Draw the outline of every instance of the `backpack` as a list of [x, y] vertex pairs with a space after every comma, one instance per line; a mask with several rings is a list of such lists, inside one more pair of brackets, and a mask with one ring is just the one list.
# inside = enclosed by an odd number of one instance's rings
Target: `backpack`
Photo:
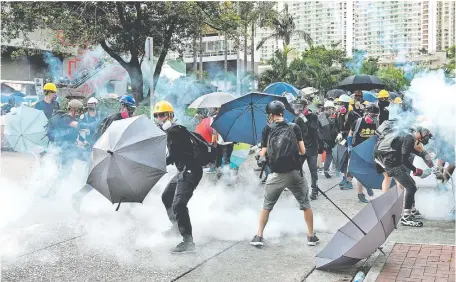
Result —
[[45, 126], [46, 130], [46, 135], [48, 138], [50, 142], [56, 142], [61, 141], [65, 134], [70, 134], [69, 129], [67, 133], [65, 130], [62, 130], [62, 118], [69, 115], [68, 114], [68, 113], [64, 111], [56, 111], [48, 121], [47, 125]]
[[393, 141], [395, 140], [397, 136], [397, 132], [396, 132], [394, 127], [396, 120], [397, 119], [393, 119], [391, 120], [387, 120], [385, 121], [376, 129], [375, 134], [378, 138], [378, 140], [375, 146], [374, 150], [376, 154], [384, 154], [392, 152], [396, 151], [395, 150], [392, 146]]
[[268, 125], [271, 129], [269, 133], [267, 145], [268, 164], [272, 172], [280, 173], [284, 173], [296, 170], [302, 170], [302, 165], [299, 159], [299, 149], [296, 136], [293, 129], [295, 125], [294, 123], [289, 123], [285, 125], [281, 125], [276, 123]]
[[185, 129], [189, 134], [190, 140], [192, 147], [192, 157], [198, 165], [205, 166], [216, 161], [216, 148], [208, 143], [199, 133], [190, 131], [185, 127], [181, 125], [173, 125]]

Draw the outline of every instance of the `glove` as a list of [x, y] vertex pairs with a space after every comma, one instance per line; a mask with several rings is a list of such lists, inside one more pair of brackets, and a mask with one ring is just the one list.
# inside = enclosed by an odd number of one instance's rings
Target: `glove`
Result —
[[322, 141], [323, 146], [325, 149], [329, 148], [329, 146], [326, 142]]
[[267, 160], [263, 157], [258, 156], [257, 163], [257, 164], [259, 167], [263, 167], [265, 165], [266, 161]]
[[432, 169], [427, 169], [423, 171], [422, 169], [418, 168], [417, 168], [414, 174], [414, 176], [418, 176], [423, 179], [428, 177], [432, 172]]
[[341, 133], [339, 133], [336, 138], [336, 141], [340, 141], [344, 138], [343, 137]]

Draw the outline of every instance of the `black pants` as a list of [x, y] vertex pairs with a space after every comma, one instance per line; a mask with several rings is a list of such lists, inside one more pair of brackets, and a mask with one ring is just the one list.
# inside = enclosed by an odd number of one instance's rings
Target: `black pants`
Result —
[[193, 242], [192, 233], [192, 228], [187, 205], [193, 194], [193, 190], [197, 187], [202, 177], [202, 167], [191, 170], [184, 170], [180, 172], [173, 178], [165, 189], [162, 195], [162, 200], [167, 212], [169, 218], [173, 225], [177, 224], [180, 233], [186, 242]]
[[220, 167], [222, 166], [222, 162], [223, 160], [223, 165], [230, 165], [230, 161], [232, 153], [234, 148], [234, 144], [232, 142], [231, 144], [223, 145], [217, 144], [216, 153], [216, 167]]
[[405, 196], [405, 200], [404, 209], [412, 209], [412, 207], [415, 202], [415, 195], [417, 191], [417, 187], [415, 182], [411, 176], [410, 175], [410, 171], [403, 165], [400, 166], [392, 168], [386, 168], [387, 176], [392, 177], [398, 182], [402, 185], [403, 185], [406, 190]]
[[310, 156], [306, 156], [306, 160], [308, 165], [311, 177], [311, 186], [312, 188], [316, 188], [317, 187], [318, 173], [318, 168], [317, 163], [318, 155], [312, 155]]

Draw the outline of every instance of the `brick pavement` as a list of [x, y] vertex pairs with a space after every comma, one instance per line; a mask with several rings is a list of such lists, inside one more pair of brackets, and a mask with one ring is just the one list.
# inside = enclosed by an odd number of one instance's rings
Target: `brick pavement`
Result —
[[393, 281], [406, 282], [412, 281], [441, 282], [455, 281], [455, 246], [447, 245], [408, 244], [395, 244], [381, 272], [376, 281], [379, 282], [389, 282]]

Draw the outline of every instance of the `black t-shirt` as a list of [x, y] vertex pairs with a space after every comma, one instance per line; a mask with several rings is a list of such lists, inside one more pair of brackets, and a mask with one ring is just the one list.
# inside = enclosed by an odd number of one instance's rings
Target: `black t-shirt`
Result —
[[[349, 132], [351, 128], [353, 123], [355, 123], [358, 118], [360, 117], [357, 113], [353, 111], [349, 111], [347, 114], [343, 115], [339, 114], [339, 115], [337, 119], [337, 128], [344, 138], [347, 138]], [[345, 115], [348, 115], [347, 121], [345, 121]]]
[[384, 121], [389, 120], [389, 113], [388, 109], [384, 108], [380, 108], [379, 119], [379, 125], [381, 125]]
[[358, 120], [352, 124], [351, 131], [353, 131], [353, 138], [354, 138], [352, 146], [354, 147], [358, 145], [368, 139], [375, 134], [376, 127], [376, 123], [367, 123], [364, 118], [361, 118], [361, 122], [359, 127], [358, 132], [355, 132], [356, 125], [358, 121]]
[[[263, 129], [262, 134], [261, 148], [266, 148], [267, 146], [269, 134], [272, 129], [269, 125], [266, 125]], [[301, 131], [298, 125], [294, 124], [293, 129], [296, 136], [298, 142], [303, 140], [302, 136]], [[278, 126], [285, 125], [288, 123], [284, 121], [282, 122], [278, 122], [277, 124]]]
[[297, 117], [294, 122], [298, 125], [301, 131], [306, 150], [306, 155], [313, 155], [317, 154], [318, 148], [318, 116], [312, 113], [309, 114], [304, 117], [308, 120], [305, 123], [303, 117]]
[[200, 166], [196, 165], [194, 159], [193, 151], [193, 147], [192, 143], [190, 139], [190, 134], [186, 128], [182, 126], [173, 126], [167, 130], [167, 145], [168, 151], [167, 164], [174, 163], [179, 170], [183, 170], [184, 166], [188, 169], [192, 170]]
[[58, 102], [54, 101], [50, 102], [52, 103], [48, 103], [44, 100], [41, 100], [35, 104], [34, 108], [38, 110], [42, 110], [47, 118], [50, 119], [55, 111], [59, 109], [59, 105]]
[[399, 136], [394, 139], [391, 146], [395, 151], [389, 154], [385, 157], [384, 162], [386, 168], [393, 168], [403, 164], [409, 169], [416, 172], [416, 167], [412, 164], [411, 159], [411, 154], [420, 154], [414, 149], [415, 144], [415, 140], [411, 133], [403, 136]]

